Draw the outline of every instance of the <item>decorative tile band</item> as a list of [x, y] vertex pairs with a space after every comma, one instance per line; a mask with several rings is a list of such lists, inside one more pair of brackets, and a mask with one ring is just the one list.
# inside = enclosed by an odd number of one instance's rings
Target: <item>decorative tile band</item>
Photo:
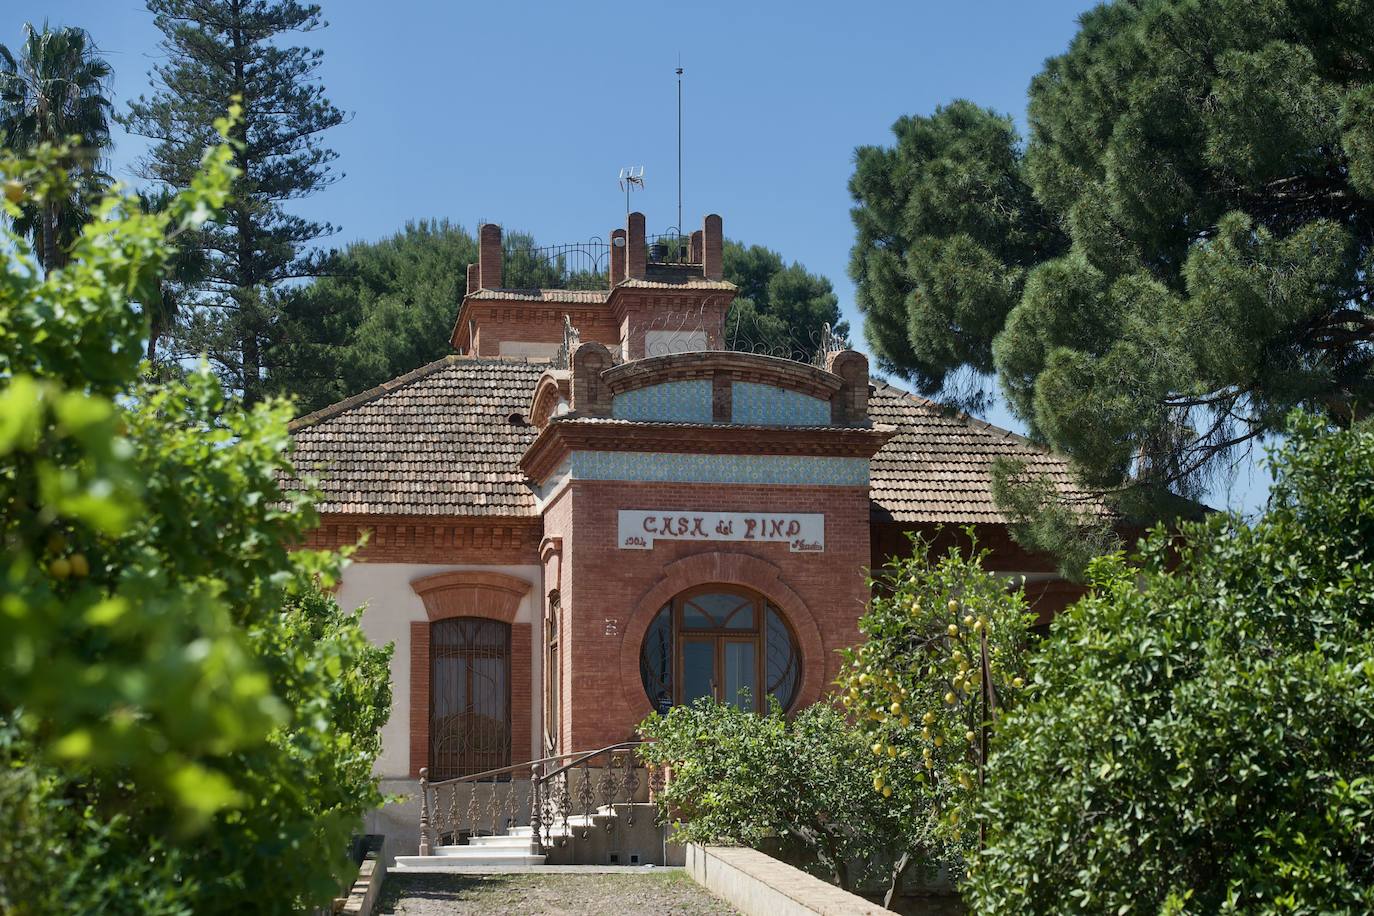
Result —
[[754, 425], [819, 426], [830, 425], [831, 411], [829, 402], [807, 395], [770, 385], [737, 381], [732, 383], [732, 423]]
[[698, 379], [662, 383], [620, 393], [614, 398], [613, 415], [617, 419], [645, 421], [712, 423], [712, 384], [710, 380]]
[[622, 481], [742, 484], [865, 486], [869, 484], [869, 460], [862, 458], [840, 457], [751, 455], [709, 455], [678, 453], [579, 451], [571, 453], [569, 470], [572, 479]]

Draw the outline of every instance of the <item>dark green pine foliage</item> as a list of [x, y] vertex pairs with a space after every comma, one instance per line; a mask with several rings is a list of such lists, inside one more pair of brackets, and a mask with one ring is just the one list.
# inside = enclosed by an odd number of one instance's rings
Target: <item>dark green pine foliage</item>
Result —
[[[414, 222], [387, 239], [350, 244], [336, 258], [330, 274], [294, 291], [284, 299], [273, 362], [268, 371], [267, 389], [294, 397], [301, 413], [316, 410], [453, 353], [449, 340], [466, 285], [466, 265], [478, 261], [477, 240], [466, 229], [444, 220]], [[742, 288], [728, 320], [728, 342], [738, 347], [808, 359], [815, 352], [822, 326], [828, 321], [840, 336], [847, 332], [828, 278], [806, 272], [799, 264], [786, 265], [780, 255], [765, 248], [725, 242], [724, 276]], [[503, 281], [508, 288], [605, 288], [607, 275], [571, 271], [538, 256], [535, 240], [525, 232], [505, 233]]]
[[319, 6], [288, 0], [148, 0], [162, 35], [166, 62], [154, 67], [157, 91], [132, 103], [122, 121], [132, 133], [150, 138], [154, 145], [140, 163], [140, 175], [175, 188], [186, 187], [214, 136], [211, 123], [239, 99], [243, 112], [233, 129], [234, 163], [241, 172], [223, 214], [187, 243], [205, 253], [204, 279], [181, 305], [179, 319], [168, 334], [173, 358], [206, 353], [227, 387], [241, 392], [248, 404], [262, 398], [275, 355], [283, 302], [294, 282], [326, 272], [328, 258], [311, 244], [334, 231], [334, 227], [287, 212], [287, 204], [332, 184], [335, 153], [321, 145], [320, 133], [343, 122], [345, 116], [329, 102], [316, 78], [323, 52], [287, 43], [289, 36], [323, 27]]
[[1074, 458], [1089, 485], [1111, 491], [1125, 481], [1156, 510], [1169, 492], [1191, 497], [1255, 441], [1282, 430], [1283, 417], [1297, 405], [1341, 426], [1368, 412], [1374, 390], [1374, 2], [1306, 0], [1145, 0], [1104, 4], [1086, 13], [1068, 51], [1048, 61], [1029, 89], [1030, 140], [1023, 145], [1008, 120], [964, 102], [896, 123], [893, 148], [860, 148], [851, 186], [858, 237], [851, 263], [869, 339], [882, 366], [911, 378], [927, 393], [940, 393], [962, 375], [996, 376], [1013, 409], [1039, 439]]
[[838, 337], [848, 334], [848, 324], [841, 320], [838, 299], [828, 278], [808, 272], [798, 261], [788, 265], [779, 253], [763, 246], [727, 240], [723, 247], [723, 275], [740, 289], [727, 317], [726, 342], [729, 347], [809, 362], [819, 349], [823, 327], [828, 324]]

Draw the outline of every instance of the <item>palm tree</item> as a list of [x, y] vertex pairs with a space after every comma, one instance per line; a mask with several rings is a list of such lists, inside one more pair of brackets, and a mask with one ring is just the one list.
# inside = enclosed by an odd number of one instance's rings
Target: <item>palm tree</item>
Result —
[[50, 29], [46, 23], [41, 31], [26, 23], [25, 38], [17, 56], [0, 44], [0, 145], [23, 152], [44, 144], [62, 144], [77, 136], [79, 144], [64, 163], [72, 179], [63, 195], [32, 203], [14, 229], [30, 237], [45, 271], [65, 264], [67, 250], [90, 215], [85, 204], [92, 192], [110, 180], [100, 170], [100, 151], [110, 145], [108, 116], [112, 107], [104, 92], [112, 70], [98, 54], [85, 30], [73, 27]]

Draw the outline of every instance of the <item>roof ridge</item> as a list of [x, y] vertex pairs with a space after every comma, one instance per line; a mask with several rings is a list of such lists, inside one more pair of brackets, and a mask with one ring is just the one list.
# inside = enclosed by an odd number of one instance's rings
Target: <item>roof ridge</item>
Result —
[[486, 357], [458, 354], [448, 354], [428, 364], [291, 421], [287, 430], [292, 433], [311, 427], [321, 422], [335, 417], [351, 409], [403, 388], [444, 368], [462, 363], [504, 363], [512, 365], [543, 366], [543, 362], [532, 362], [529, 357], [490, 356]]
[[1014, 440], [1041, 453], [1068, 461], [1066, 457], [1058, 454], [1046, 446], [1036, 442], [1023, 435], [996, 425], [974, 416], [963, 410], [957, 409], [950, 414], [946, 405], [920, 395], [911, 393], [892, 384], [883, 378], [880, 383], [883, 388], [889, 389], [898, 395], [914, 402], [923, 407], [937, 411], [943, 416], [952, 416], [966, 424], [999, 434], [1005, 438]]

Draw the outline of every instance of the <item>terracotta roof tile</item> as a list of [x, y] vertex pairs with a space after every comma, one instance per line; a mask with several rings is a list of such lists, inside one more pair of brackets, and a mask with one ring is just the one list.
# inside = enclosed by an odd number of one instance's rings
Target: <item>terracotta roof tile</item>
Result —
[[297, 467], [319, 477], [326, 497], [319, 511], [329, 513], [467, 516], [514, 516], [534, 514], [534, 499], [516, 463], [537, 432], [527, 425], [510, 423], [509, 416], [524, 413], [544, 364], [510, 359], [482, 359], [451, 356], [292, 423]]
[[895, 426], [899, 432], [871, 459], [871, 497], [875, 517], [902, 522], [947, 523], [1003, 523], [1007, 521], [994, 504], [991, 489], [991, 465], [998, 457], [1018, 458], [1040, 473], [1048, 475], [1062, 492], [1079, 495], [1068, 461], [1013, 433], [965, 415], [951, 415], [935, 403], [880, 382], [868, 402], [871, 422]]
[[[526, 411], [544, 363], [506, 358], [477, 358], [451, 356], [293, 422], [296, 466], [319, 477], [326, 497], [319, 510], [328, 513], [458, 516], [518, 516], [535, 514], [533, 495], [517, 464], [538, 430], [508, 418]], [[895, 427], [896, 433], [871, 460], [871, 494], [875, 517], [897, 521], [958, 524], [1005, 521], [992, 501], [989, 470], [997, 456], [1018, 457], [1049, 476], [1066, 492], [1075, 492], [1067, 462], [1016, 435], [968, 417], [947, 415], [934, 403], [880, 383], [868, 402], [874, 427]], [[598, 424], [634, 426], [629, 421], [597, 420]]]

